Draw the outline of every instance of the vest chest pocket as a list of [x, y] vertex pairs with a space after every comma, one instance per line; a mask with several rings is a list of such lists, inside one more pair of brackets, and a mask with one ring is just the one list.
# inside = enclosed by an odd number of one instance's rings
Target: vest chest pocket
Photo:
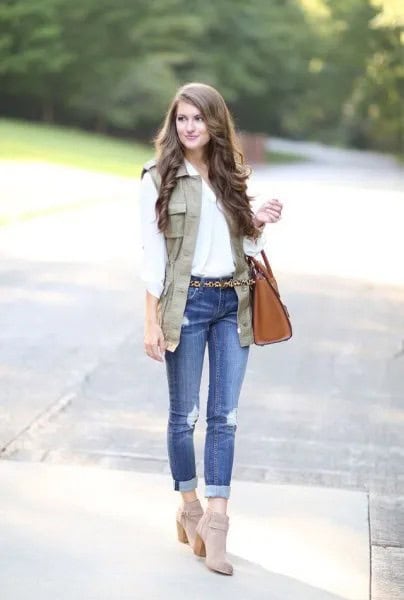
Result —
[[180, 203], [169, 203], [168, 210], [168, 225], [165, 234], [166, 237], [171, 238], [182, 237], [184, 234], [185, 219], [186, 211], [186, 202]]

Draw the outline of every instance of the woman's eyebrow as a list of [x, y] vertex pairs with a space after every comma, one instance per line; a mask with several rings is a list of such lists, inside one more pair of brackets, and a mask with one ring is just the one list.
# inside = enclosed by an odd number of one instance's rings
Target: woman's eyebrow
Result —
[[[179, 113], [178, 112], [177, 117], [182, 116], [188, 116], [183, 114], [184, 113]], [[202, 116], [200, 115], [202, 114], [198, 113], [194, 115], [192, 115], [196, 117], [197, 116]]]

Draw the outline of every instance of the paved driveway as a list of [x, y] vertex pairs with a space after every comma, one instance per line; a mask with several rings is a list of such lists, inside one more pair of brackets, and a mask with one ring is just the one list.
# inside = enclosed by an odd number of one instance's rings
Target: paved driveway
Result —
[[[369, 491], [375, 564], [374, 598], [383, 598], [384, 580], [377, 576], [376, 564], [387, 575], [389, 588], [400, 588], [398, 565], [403, 558], [404, 530], [404, 478], [402, 472], [404, 428], [404, 270], [400, 263], [404, 248], [401, 226], [404, 216], [403, 171], [383, 156], [357, 162], [349, 152], [346, 161], [321, 160], [321, 152], [314, 162], [255, 170], [256, 193], [279, 197], [285, 205], [282, 222], [269, 226], [268, 252], [293, 321], [294, 337], [286, 344], [252, 350], [240, 404], [234, 478], [279, 483], [311, 484]], [[103, 176], [47, 165], [35, 187], [42, 186], [43, 193], [56, 194], [55, 188], [46, 188], [49, 177], [80, 200], [84, 207], [1, 228], [0, 367], [2, 373], [0, 435], [5, 457], [21, 460], [90, 463], [137, 470], [168, 472], [165, 442], [167, 399], [164, 366], [151, 361], [143, 354], [143, 287], [137, 275], [141, 258], [137, 206], [137, 182], [122, 178], [114, 180]], [[204, 425], [203, 412], [196, 429], [197, 455], [202, 458]], [[32, 168], [21, 165], [20, 178], [29, 184]], [[205, 371], [200, 398], [206, 399], [207, 375]], [[0, 173], [5, 175], [10, 165], [1, 164]]]

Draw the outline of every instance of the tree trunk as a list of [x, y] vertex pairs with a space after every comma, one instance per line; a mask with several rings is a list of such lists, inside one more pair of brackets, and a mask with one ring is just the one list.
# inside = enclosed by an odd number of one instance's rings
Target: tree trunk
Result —
[[47, 123], [53, 123], [54, 121], [54, 105], [52, 100], [51, 99], [47, 99], [43, 101], [42, 106], [42, 120]]
[[107, 132], [107, 126], [106, 121], [104, 116], [100, 114], [98, 114], [95, 121], [95, 131], [98, 133], [102, 134], [106, 134]]

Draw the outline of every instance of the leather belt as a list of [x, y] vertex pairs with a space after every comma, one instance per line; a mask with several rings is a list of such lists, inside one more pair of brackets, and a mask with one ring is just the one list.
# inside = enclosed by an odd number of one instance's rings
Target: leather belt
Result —
[[202, 280], [204, 281], [196, 280], [191, 280], [189, 286], [192, 287], [220, 287], [224, 288], [229, 287], [233, 287], [241, 285], [253, 285], [255, 282], [255, 280], [251, 278], [249, 279], [240, 279], [218, 280]]

